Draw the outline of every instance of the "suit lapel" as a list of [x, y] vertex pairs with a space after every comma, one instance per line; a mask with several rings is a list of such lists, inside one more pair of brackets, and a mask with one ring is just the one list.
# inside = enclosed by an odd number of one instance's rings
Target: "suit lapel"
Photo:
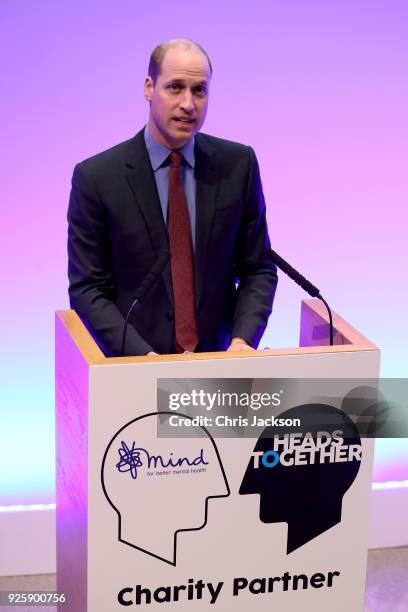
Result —
[[198, 306], [201, 296], [207, 256], [216, 207], [216, 200], [219, 182], [217, 178], [217, 170], [213, 158], [215, 150], [206, 137], [201, 134], [197, 134], [195, 146], [195, 168], [196, 190], [196, 219], [195, 242], [195, 277], [196, 305]]
[[[136, 201], [143, 216], [153, 249], [156, 255], [164, 251], [169, 252], [169, 245], [167, 231], [163, 217], [162, 211], [152, 168], [150, 162], [144, 139], [144, 130], [141, 130], [132, 140], [129, 154], [126, 163], [128, 170], [126, 177]], [[163, 273], [163, 277], [168, 295], [171, 302], [173, 302], [170, 265], [167, 265]]]

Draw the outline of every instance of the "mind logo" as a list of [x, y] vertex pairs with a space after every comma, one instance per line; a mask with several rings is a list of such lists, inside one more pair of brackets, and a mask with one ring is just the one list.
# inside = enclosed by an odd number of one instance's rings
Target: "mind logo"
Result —
[[164, 469], [171, 468], [176, 468], [184, 466], [189, 467], [203, 465], [207, 466], [209, 463], [204, 458], [204, 449], [201, 448], [199, 455], [193, 459], [186, 457], [175, 457], [172, 451], [169, 457], [163, 458], [160, 454], [156, 455], [151, 454], [145, 449], [141, 447], [136, 447], [134, 440], [130, 448], [123, 440], [118, 451], [120, 459], [116, 466], [119, 472], [130, 472], [132, 478], [136, 479], [138, 475], [138, 468], [145, 467], [149, 469], [155, 469], [160, 468]]
[[[230, 490], [217, 446], [208, 431], [203, 426], [199, 437], [168, 438], [159, 436], [160, 428], [173, 413], [169, 412], [156, 412], [143, 415], [131, 421], [119, 429], [110, 440], [103, 457], [101, 472], [102, 489], [108, 502], [117, 514], [118, 541], [164, 562], [175, 565], [177, 560], [177, 533], [203, 529], [207, 523], [209, 502], [211, 498], [226, 497], [230, 495]], [[185, 427], [191, 435], [191, 422]], [[182, 415], [187, 420], [192, 419], [188, 415]]]

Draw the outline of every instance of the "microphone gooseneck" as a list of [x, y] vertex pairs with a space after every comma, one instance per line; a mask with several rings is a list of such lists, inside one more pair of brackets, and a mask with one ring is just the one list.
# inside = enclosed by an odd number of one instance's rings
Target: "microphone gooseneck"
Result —
[[135, 296], [126, 316], [122, 337], [121, 356], [124, 356], [126, 337], [128, 322], [130, 315], [135, 307], [142, 302], [149, 291], [157, 281], [162, 271], [170, 259], [171, 256], [169, 252], [161, 252], [157, 259], [140, 285], [135, 292]]
[[276, 266], [286, 274], [297, 284], [312, 297], [320, 299], [325, 305], [327, 309], [329, 317], [329, 336], [330, 346], [332, 346], [334, 342], [334, 337], [332, 313], [328, 304], [321, 294], [318, 288], [309, 281], [295, 269], [277, 253], [271, 249], [269, 250], [272, 259]]

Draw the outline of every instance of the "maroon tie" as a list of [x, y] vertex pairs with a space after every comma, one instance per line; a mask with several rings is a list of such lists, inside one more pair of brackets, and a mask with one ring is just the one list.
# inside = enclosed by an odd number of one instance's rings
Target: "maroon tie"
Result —
[[181, 155], [179, 151], [171, 151], [171, 163], [169, 171], [169, 235], [171, 258], [171, 265], [175, 313], [175, 344], [177, 352], [194, 351], [198, 343], [198, 337], [195, 310], [194, 265], [194, 259], [188, 209], [186, 196], [181, 181], [180, 173]]

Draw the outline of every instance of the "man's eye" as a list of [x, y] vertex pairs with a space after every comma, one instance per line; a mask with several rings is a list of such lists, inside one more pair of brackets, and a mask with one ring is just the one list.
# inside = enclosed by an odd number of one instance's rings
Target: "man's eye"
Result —
[[207, 93], [207, 91], [205, 87], [201, 86], [195, 88], [195, 93], [200, 96], [205, 96]]
[[172, 92], [179, 92], [181, 90], [181, 86], [178, 84], [171, 84], [169, 87]]

